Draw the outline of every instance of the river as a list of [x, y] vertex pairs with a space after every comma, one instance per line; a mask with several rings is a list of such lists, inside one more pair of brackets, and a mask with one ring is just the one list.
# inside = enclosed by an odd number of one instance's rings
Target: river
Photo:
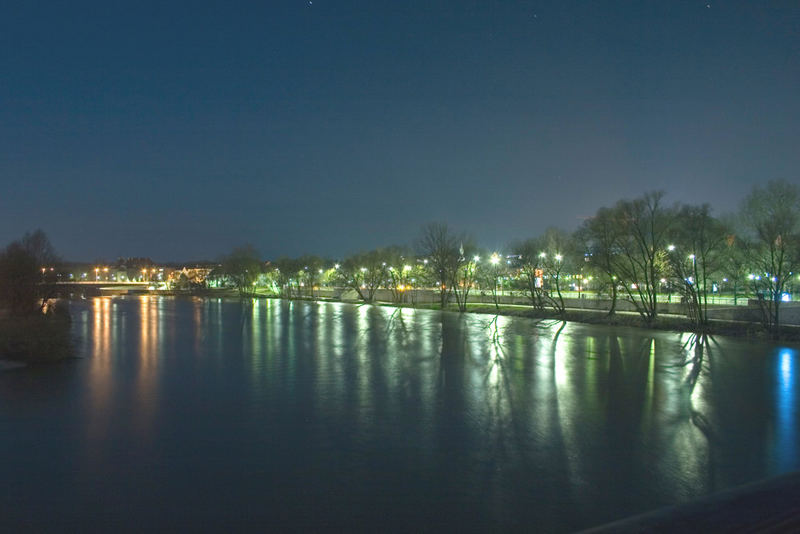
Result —
[[686, 501], [730, 486], [800, 469], [798, 370], [800, 354], [796, 346], [718, 337], [699, 349], [690, 334], [503, 317], [333, 303], [143, 297], [94, 298], [72, 303], [77, 358], [63, 363], [0, 371], [0, 474], [5, 489], [0, 506], [5, 528], [47, 530], [276, 530], [363, 529], [433, 531], [527, 530], [560, 532], [589, 527], [657, 507]]

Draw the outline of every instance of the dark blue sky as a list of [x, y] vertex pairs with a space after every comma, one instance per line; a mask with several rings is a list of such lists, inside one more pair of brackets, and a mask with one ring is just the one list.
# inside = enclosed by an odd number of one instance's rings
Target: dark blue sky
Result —
[[0, 244], [42, 227], [63, 255], [73, 260], [147, 255], [159, 260], [212, 258], [243, 242], [251, 242], [265, 255], [315, 253], [336, 256], [381, 245], [412, 242], [422, 222], [441, 220], [474, 234], [485, 247], [539, 234], [548, 224], [572, 229], [601, 206], [654, 189], [665, 189], [673, 201], [711, 202], [719, 213], [733, 210], [753, 184], [773, 178], [800, 181], [800, 2], [580, 2], [288, 1], [247, 4], [231, 2], [3, 2], [0, 13]]

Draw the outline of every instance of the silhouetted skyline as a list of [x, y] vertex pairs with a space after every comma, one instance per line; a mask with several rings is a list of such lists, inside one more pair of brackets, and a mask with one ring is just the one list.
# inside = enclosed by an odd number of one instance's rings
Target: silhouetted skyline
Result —
[[392, 243], [411, 243], [423, 223], [437, 219], [469, 232], [488, 248], [538, 234], [551, 224], [570, 230], [602, 206], [655, 189], [665, 189], [668, 201], [711, 203], [718, 214], [734, 210], [753, 185], [772, 179], [797, 180], [800, 163], [800, 5], [796, 2], [615, 2], [344, 2], [313, 0], [234, 7], [224, 2], [167, 3], [143, 2], [122, 7], [103, 2], [4, 5], [0, 10], [0, 107], [1, 245], [40, 226], [66, 259], [148, 256], [160, 260], [212, 258], [248, 241], [265, 255], [313, 253], [335, 256]]

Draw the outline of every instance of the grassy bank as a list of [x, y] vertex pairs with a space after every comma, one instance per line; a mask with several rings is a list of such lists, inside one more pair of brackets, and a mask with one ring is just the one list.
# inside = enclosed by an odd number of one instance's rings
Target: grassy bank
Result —
[[70, 332], [70, 319], [69, 312], [60, 307], [45, 316], [41, 314], [19, 317], [6, 317], [0, 318], [0, 358], [29, 362], [52, 362], [72, 356], [72, 344]]

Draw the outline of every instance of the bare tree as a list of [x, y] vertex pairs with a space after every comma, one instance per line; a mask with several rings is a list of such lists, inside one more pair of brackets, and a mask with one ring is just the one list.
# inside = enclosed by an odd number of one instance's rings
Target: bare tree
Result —
[[406, 301], [407, 296], [414, 286], [416, 279], [415, 259], [412, 252], [402, 247], [394, 246], [382, 250], [382, 255], [385, 263], [387, 264], [386, 269], [387, 278], [386, 285], [392, 294], [393, 302], [398, 303], [402, 303]]
[[0, 302], [13, 316], [45, 311], [49, 300], [55, 296], [57, 265], [60, 261], [45, 233], [39, 229], [31, 233], [26, 233], [20, 240], [10, 243], [0, 255]]
[[288, 299], [298, 298], [301, 296], [300, 287], [301, 270], [302, 266], [300, 260], [283, 256], [271, 262], [272, 271], [271, 273], [275, 284], [280, 292], [281, 296]]
[[575, 242], [568, 233], [553, 227], [547, 229], [543, 235], [517, 244], [512, 247], [514, 255], [517, 256], [516, 263], [526, 293], [530, 299], [534, 308], [541, 310], [548, 306], [561, 315], [565, 312], [565, 302], [563, 296], [563, 275], [574, 262], [576, 251]]
[[543, 310], [545, 305], [543, 279], [544, 273], [544, 259], [546, 255], [545, 247], [541, 239], [532, 238], [512, 245], [512, 253], [515, 257], [514, 264], [518, 271], [519, 280], [522, 285], [523, 290], [530, 300], [533, 307], [538, 310]]
[[780, 328], [780, 312], [781, 300], [793, 273], [800, 267], [800, 188], [796, 185], [781, 181], [770, 181], [764, 188], [756, 186], [743, 201], [740, 212], [745, 234], [745, 239], [749, 243], [747, 256], [750, 264], [753, 268], [752, 285], [761, 308], [763, 323], [770, 332], [777, 334]]
[[637, 199], [620, 201], [614, 209], [619, 229], [616, 235], [613, 269], [630, 301], [646, 322], [653, 322], [658, 317], [657, 302], [661, 278], [667, 274], [666, 249], [670, 227], [675, 220], [674, 210], [662, 207], [663, 192], [650, 192]]
[[728, 233], [722, 223], [710, 215], [710, 206], [706, 204], [701, 206], [682, 206], [677, 213], [677, 222], [672, 226], [671, 243], [667, 248], [668, 252], [667, 257], [675, 282], [688, 307], [688, 316], [699, 331], [704, 332], [708, 325], [708, 299], [712, 275], [717, 273], [723, 268], [728, 246]]
[[240, 296], [250, 296], [255, 295], [256, 281], [262, 270], [262, 263], [256, 250], [252, 245], [245, 245], [236, 248], [228, 255], [224, 257], [221, 266], [221, 272], [231, 280], [239, 292]]
[[474, 286], [476, 281], [476, 275], [480, 258], [477, 252], [477, 248], [474, 244], [471, 239], [463, 237], [459, 242], [458, 256], [454, 257], [449, 270], [450, 279], [449, 283], [452, 289], [459, 311], [464, 312], [467, 308], [469, 293]]
[[597, 274], [599, 279], [603, 280], [608, 287], [611, 301], [608, 316], [614, 315], [616, 310], [618, 281], [615, 272], [615, 257], [617, 250], [617, 242], [620, 229], [616, 210], [608, 208], [600, 208], [595, 215], [584, 223], [577, 233], [577, 238], [583, 248], [589, 255], [588, 268]]
[[313, 298], [315, 295], [314, 291], [320, 285], [324, 271], [323, 266], [325, 262], [320, 256], [310, 255], [304, 255], [296, 260], [297, 282], [297, 291], [299, 295]]
[[576, 265], [574, 242], [569, 234], [559, 229], [551, 227], [547, 229], [541, 239], [544, 248], [541, 254], [544, 275], [546, 279], [544, 298], [558, 314], [563, 315], [566, 308], [562, 292], [563, 282], [563, 274]]
[[509, 265], [502, 255], [495, 252], [490, 255], [484, 255], [477, 271], [477, 280], [482, 290], [489, 290], [496, 309], [499, 309], [499, 303], [498, 286], [503, 278], [507, 276], [509, 272]]
[[345, 286], [355, 290], [363, 302], [372, 302], [376, 292], [380, 286], [385, 285], [387, 277], [387, 264], [384, 260], [381, 250], [377, 249], [369, 252], [354, 255], [343, 261], [338, 271], [341, 283]]
[[460, 263], [459, 246], [459, 237], [444, 223], [430, 223], [422, 227], [420, 237], [417, 243], [418, 252], [424, 259], [428, 261], [427, 265], [439, 289], [441, 309], [446, 307], [448, 296], [452, 289], [451, 281]]

